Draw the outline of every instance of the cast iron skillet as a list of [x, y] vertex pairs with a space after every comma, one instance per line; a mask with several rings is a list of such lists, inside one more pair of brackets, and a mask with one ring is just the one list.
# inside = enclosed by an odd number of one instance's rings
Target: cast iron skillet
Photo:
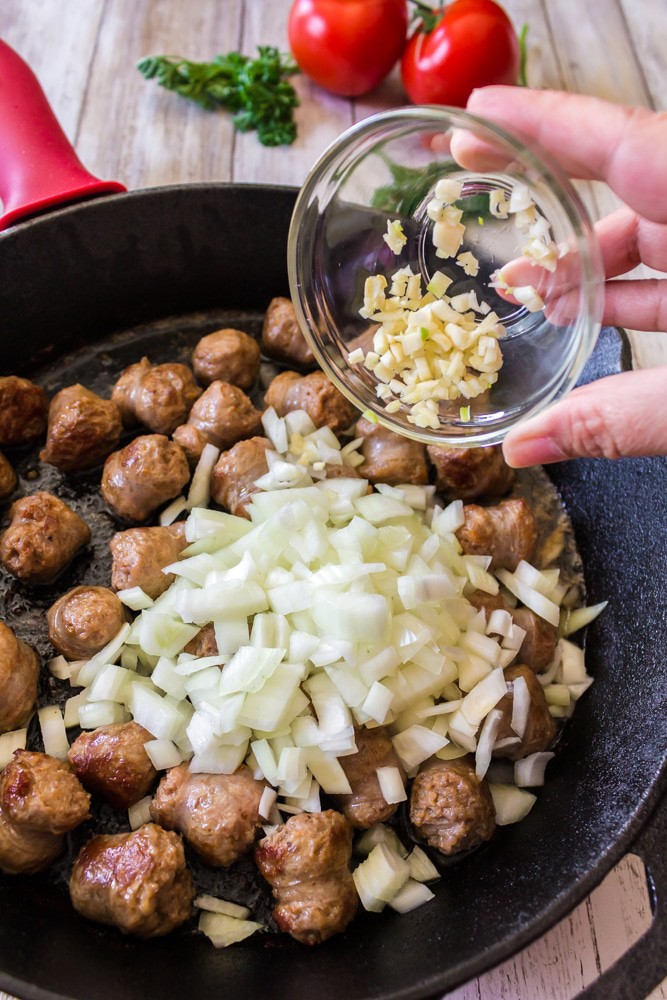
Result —
[[[667, 972], [667, 870], [663, 850], [666, 837], [667, 649], [667, 462], [655, 458], [616, 462], [576, 461], [549, 468], [573, 522], [585, 567], [589, 601], [610, 600], [609, 608], [588, 636], [588, 666], [597, 681], [581, 700], [534, 811], [518, 826], [500, 829], [488, 845], [447, 870], [432, 902], [408, 915], [360, 916], [346, 934], [310, 951], [288, 939], [258, 938], [218, 953], [200, 935], [180, 935], [141, 944], [82, 920], [72, 909], [65, 893], [42, 878], [0, 878], [0, 987], [25, 998], [171, 1000], [226, 995], [242, 1000], [268, 995], [293, 1000], [420, 998], [440, 994], [503, 960], [541, 934], [580, 902], [629, 848], [645, 858], [655, 909], [655, 923], [623, 960], [583, 994], [588, 997], [643, 997]], [[195, 185], [100, 197], [21, 224], [0, 237], [0, 335], [2, 372], [41, 377], [70, 353], [141, 325], [161, 321], [166, 332], [210, 321], [222, 310], [258, 312], [275, 295], [288, 293], [284, 250], [295, 190], [253, 186]], [[38, 207], [100, 188], [69, 155], [69, 180], [62, 181], [63, 136], [50, 118], [53, 185], [28, 173], [13, 140], [0, 154], [0, 192], [16, 218]], [[15, 55], [0, 43], [0, 138], [7, 139], [7, 119], [19, 101], [6, 101], [8, 72], [34, 106], [36, 82]], [[583, 377], [589, 380], [629, 366], [627, 345], [616, 331], [606, 330]], [[21, 140], [25, 150], [49, 113], [46, 103]]]

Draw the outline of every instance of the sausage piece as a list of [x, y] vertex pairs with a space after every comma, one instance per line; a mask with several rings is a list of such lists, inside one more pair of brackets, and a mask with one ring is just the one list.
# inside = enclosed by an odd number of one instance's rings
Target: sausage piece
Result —
[[145, 743], [153, 739], [150, 733], [136, 722], [106, 725], [91, 732], [82, 732], [73, 743], [68, 754], [68, 760], [82, 785], [91, 792], [101, 796], [117, 809], [127, 809], [147, 794], [157, 776], [157, 772], [144, 748]]
[[209, 623], [202, 628], [187, 644], [184, 648], [183, 652], [190, 654], [197, 658], [213, 656], [218, 656], [218, 649], [213, 622]]
[[473, 555], [490, 555], [492, 559], [489, 569], [493, 570], [503, 568], [514, 571], [521, 560], [531, 561], [535, 554], [537, 543], [537, 526], [535, 516], [526, 502], [522, 499], [509, 499], [494, 507], [482, 507], [475, 505], [467, 505], [463, 508], [465, 519], [464, 525], [456, 531], [456, 535], [465, 553]]
[[213, 470], [211, 478], [211, 495], [215, 502], [225, 507], [234, 515], [249, 518], [247, 507], [253, 495], [259, 491], [254, 482], [269, 471], [266, 456], [266, 450], [271, 448], [270, 442], [264, 437], [253, 437], [236, 444], [229, 450], [221, 454]]
[[140, 361], [124, 370], [113, 389], [112, 398], [119, 408], [123, 422], [127, 427], [138, 423], [143, 424], [156, 434], [171, 435], [176, 428], [186, 420], [193, 404], [202, 391], [195, 383], [192, 373], [187, 366], [177, 363], [154, 365], [145, 357]]
[[505, 610], [509, 612], [514, 623], [525, 631], [526, 635], [517, 653], [517, 660], [538, 673], [545, 669], [552, 661], [555, 654], [558, 638], [557, 628], [526, 607], [513, 608], [506, 604], [501, 593], [493, 596], [477, 589], [466, 598], [478, 609], [485, 608], [487, 620], [493, 610]]
[[39, 438], [44, 434], [47, 425], [48, 399], [46, 392], [40, 387], [26, 379], [16, 376], [0, 377], [0, 446], [11, 446], [27, 444]]
[[179, 554], [187, 544], [184, 521], [167, 526], [135, 528], [115, 533], [109, 544], [113, 559], [112, 564], [112, 588], [117, 591], [139, 586], [150, 597], [156, 600], [171, 584], [175, 578], [174, 574], [163, 574], [162, 569], [176, 560]]
[[52, 399], [49, 408], [47, 439], [45, 447], [40, 453], [40, 460], [64, 471], [70, 471], [88, 468], [97, 464], [109, 455], [117, 445], [122, 431], [120, 412], [115, 402], [104, 399], [77, 383], [60, 391]]
[[[504, 671], [505, 678], [510, 685], [520, 677], [524, 679], [528, 687], [530, 702], [526, 727], [523, 735], [519, 742], [493, 751], [493, 756], [514, 761], [535, 752], [547, 750], [556, 735], [556, 725], [549, 711], [542, 686], [533, 671], [524, 664], [515, 664]], [[496, 708], [504, 713], [496, 735], [496, 741], [517, 736], [511, 725], [513, 703], [513, 689], [499, 701]]]
[[181, 837], [150, 823], [131, 833], [94, 836], [81, 850], [73, 865], [69, 887], [72, 904], [81, 915], [93, 921], [118, 927], [125, 934], [132, 934], [140, 938], [150, 938], [165, 935], [190, 918], [194, 892], [191, 875], [186, 866]]
[[17, 483], [17, 475], [10, 463], [4, 455], [0, 453], [0, 500], [7, 498], [15, 490]]
[[28, 719], [35, 703], [40, 666], [38, 655], [33, 648], [17, 637], [5, 623], [0, 622], [0, 733], [12, 731], [22, 726]]
[[267, 356], [278, 360], [303, 366], [308, 366], [314, 363], [313, 353], [300, 328], [291, 300], [283, 297], [276, 297], [271, 300], [265, 314], [261, 338], [262, 349]]
[[243, 764], [232, 774], [190, 773], [187, 762], [171, 769], [161, 780], [151, 806], [151, 816], [153, 820], [168, 829], [177, 829], [209, 865], [227, 867], [250, 850], [261, 822], [259, 815], [259, 804], [265, 783], [255, 780], [247, 767]]
[[255, 850], [255, 860], [262, 875], [271, 886], [277, 902], [274, 917], [280, 929], [304, 944], [316, 945], [345, 930], [356, 913], [358, 898], [349, 867], [352, 847], [352, 830], [343, 816], [333, 809], [318, 813], [304, 813], [293, 816], [271, 834], [260, 841]]
[[64, 846], [64, 835], [89, 817], [90, 796], [83, 788], [68, 764], [42, 753], [17, 750], [0, 777], [0, 869], [7, 874], [32, 873], [44, 870], [61, 854]]
[[500, 445], [482, 448], [449, 449], [438, 446], [428, 446], [426, 450], [435, 470], [436, 491], [444, 498], [449, 500], [460, 499], [468, 501], [484, 498], [499, 498], [509, 491], [515, 479], [515, 471], [505, 463]]
[[162, 504], [178, 495], [189, 480], [190, 472], [186, 457], [180, 446], [162, 435], [152, 434], [135, 438], [129, 445], [109, 456], [104, 465], [101, 488], [103, 498], [119, 517], [131, 521], [143, 521]]
[[274, 378], [265, 395], [266, 406], [273, 406], [279, 416], [297, 410], [304, 410], [312, 420], [316, 427], [329, 426], [335, 435], [347, 429], [358, 414], [357, 409], [340, 393], [323, 372], [318, 370], [303, 377], [292, 371], [285, 371]]
[[244, 332], [233, 328], [225, 328], [206, 335], [200, 340], [193, 351], [192, 359], [195, 376], [204, 385], [220, 380], [233, 384], [245, 390], [250, 389], [258, 378], [260, 363], [260, 347], [256, 339]]
[[376, 824], [385, 822], [397, 811], [398, 804], [388, 804], [382, 794], [376, 772], [378, 767], [397, 767], [405, 783], [405, 776], [402, 766], [385, 729], [360, 727], [355, 734], [357, 753], [338, 758], [352, 789], [352, 794], [334, 796], [335, 802], [352, 826], [359, 829], [367, 829]]
[[363, 437], [362, 452], [365, 461], [358, 469], [359, 473], [373, 483], [384, 483], [389, 485], [410, 484], [422, 485], [428, 483], [428, 472], [425, 447], [418, 442], [410, 440], [362, 417], [357, 423], [355, 429], [355, 437]]
[[126, 620], [123, 605], [109, 588], [78, 586], [65, 593], [47, 611], [48, 634], [49, 640], [58, 652], [71, 660], [90, 658], [102, 649], [118, 632]]
[[251, 436], [261, 431], [261, 412], [255, 408], [251, 401], [241, 389], [227, 382], [215, 381], [206, 390], [193, 407], [187, 423], [177, 429], [173, 435], [174, 439], [184, 450], [190, 463], [196, 464], [206, 444], [210, 443], [223, 450], [229, 449], [240, 440]]
[[476, 777], [474, 765], [464, 758], [447, 761], [432, 758], [422, 765], [413, 782], [410, 799], [410, 819], [418, 836], [445, 855], [451, 855], [477, 846], [491, 837], [495, 828], [495, 810], [487, 782]]
[[52, 582], [80, 550], [91, 541], [91, 532], [85, 521], [70, 507], [60, 499], [44, 491], [14, 501], [10, 509], [10, 525], [0, 538], [0, 561], [11, 574], [30, 584], [46, 584]]

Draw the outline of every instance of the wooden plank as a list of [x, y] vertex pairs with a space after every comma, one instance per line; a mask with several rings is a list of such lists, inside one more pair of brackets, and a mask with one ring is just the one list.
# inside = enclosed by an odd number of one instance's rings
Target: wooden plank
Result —
[[112, 177], [134, 188], [188, 181], [228, 180], [231, 175], [233, 128], [228, 114], [207, 111], [143, 79], [135, 67], [141, 56], [166, 53], [182, 55], [194, 59], [210, 59], [215, 53], [240, 47], [242, 0], [228, 0], [220, 4], [193, 4], [186, 0], [114, 0], [106, 6], [82, 117], [78, 147], [86, 163], [103, 176]]
[[52, 0], [31, 0], [27, 3], [16, 0], [5, 0], [0, 6], [0, 37], [18, 51], [36, 73], [55, 113], [70, 141], [75, 141], [84, 98], [104, 6], [104, 0], [77, 0], [77, 3], [57, 3]]
[[665, 49], [667, 42], [667, 5], [653, 0], [619, 0], [625, 17], [626, 29], [634, 48], [637, 62], [641, 71], [654, 108], [661, 110], [667, 109]]
[[[232, 174], [234, 181], [296, 185], [300, 185], [308, 172], [328, 144], [352, 123], [352, 105], [348, 100], [329, 94], [301, 74], [291, 78], [302, 104], [296, 111], [297, 140], [289, 147], [262, 147], [254, 133], [237, 134], [235, 138]], [[288, 52], [287, 21], [291, 0], [272, 0], [270, 17], [267, 17], [266, 5], [248, 0], [246, 4], [242, 38], [242, 52], [249, 54], [255, 53], [257, 45], [274, 45]]]

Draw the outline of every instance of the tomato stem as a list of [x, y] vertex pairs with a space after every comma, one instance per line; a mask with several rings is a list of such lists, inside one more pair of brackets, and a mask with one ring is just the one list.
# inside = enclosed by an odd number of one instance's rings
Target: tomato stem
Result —
[[420, 22], [417, 30], [425, 33], [429, 33], [434, 30], [442, 13], [442, 10], [435, 10], [428, 4], [420, 0], [408, 0], [409, 3], [413, 3], [416, 9], [413, 13], [412, 18], [412, 23]]
[[519, 86], [528, 87], [527, 74], [527, 37], [529, 29], [528, 23], [524, 23], [521, 28], [518, 38], [520, 50], [520, 65], [518, 83]]

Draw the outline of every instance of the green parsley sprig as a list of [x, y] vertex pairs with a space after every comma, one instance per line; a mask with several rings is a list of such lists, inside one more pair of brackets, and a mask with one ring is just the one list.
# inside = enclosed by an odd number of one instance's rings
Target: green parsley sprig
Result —
[[293, 112], [300, 102], [293, 87], [288, 81], [288, 77], [299, 71], [291, 57], [272, 46], [259, 46], [256, 59], [237, 52], [216, 55], [211, 62], [196, 62], [177, 56], [155, 56], [142, 59], [136, 67], [146, 79], [155, 79], [159, 85], [196, 103], [208, 110], [224, 109], [232, 113], [235, 127], [242, 132], [256, 130], [260, 142], [266, 146], [288, 145], [292, 143], [297, 135]]

